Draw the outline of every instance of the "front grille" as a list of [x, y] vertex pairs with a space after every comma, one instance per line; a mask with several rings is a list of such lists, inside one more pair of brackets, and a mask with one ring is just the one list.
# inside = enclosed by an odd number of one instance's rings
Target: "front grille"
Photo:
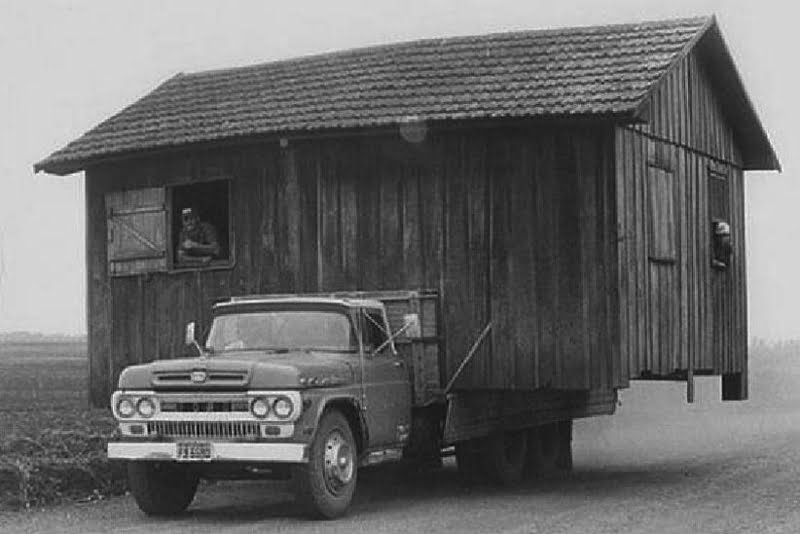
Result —
[[160, 405], [161, 412], [201, 413], [214, 412], [240, 412], [249, 413], [249, 406], [247, 401], [186, 401], [178, 402], [162, 401]]
[[200, 387], [221, 388], [239, 388], [246, 385], [248, 376], [246, 371], [210, 371], [203, 382], [197, 383], [192, 381], [192, 372], [156, 372], [153, 378], [153, 383], [154, 387], [188, 387], [196, 388]]
[[259, 423], [250, 422], [184, 421], [154, 421], [148, 423], [148, 435], [153, 436], [172, 438], [224, 439], [258, 439], [261, 435]]

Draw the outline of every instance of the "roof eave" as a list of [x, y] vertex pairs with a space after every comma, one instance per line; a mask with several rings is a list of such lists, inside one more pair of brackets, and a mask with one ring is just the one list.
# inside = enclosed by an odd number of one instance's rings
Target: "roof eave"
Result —
[[649, 122], [649, 105], [653, 94], [662, 82], [686, 57], [695, 48], [709, 42], [716, 42], [721, 49], [723, 60], [727, 63], [728, 71], [734, 79], [734, 88], [737, 89], [741, 100], [744, 105], [744, 114], [749, 116], [745, 120], [749, 123], [748, 128], [749, 132], [743, 132], [741, 127], [737, 133], [740, 138], [748, 137], [756, 140], [742, 151], [742, 170], [781, 171], [780, 162], [756, 111], [754, 106], [747, 93], [738, 71], [719, 27], [716, 16], [712, 15], [696, 34], [672, 60], [670, 64], [656, 81], [652, 83], [644, 93], [636, 109], [635, 118], [644, 122]]
[[732, 124], [739, 138], [742, 155], [742, 166], [743, 170], [782, 171], [779, 159], [752, 101], [748, 94], [732, 56], [715, 17], [711, 24], [703, 33], [703, 41], [698, 41], [697, 46], [706, 47], [701, 52], [720, 55], [723, 62], [718, 61], [709, 62], [712, 68], [720, 68], [724, 62], [731, 82], [723, 85], [733, 90], [732, 98], [739, 101], [731, 108], [740, 110], [740, 125]]
[[[182, 144], [158, 146], [134, 150], [114, 152], [86, 158], [60, 158], [55, 154], [33, 165], [34, 173], [43, 172], [59, 176], [66, 176], [83, 171], [93, 166], [183, 151], [257, 143], [284, 138], [293, 141], [313, 138], [342, 137], [371, 134], [376, 132], [397, 133], [397, 122], [390, 125], [378, 125], [349, 128], [334, 128], [311, 130], [276, 131], [246, 136], [234, 136]], [[536, 116], [476, 119], [454, 119], [429, 121], [429, 130], [446, 130], [522, 124], [529, 125], [557, 122], [596, 122], [639, 123], [647, 121], [647, 107], [638, 102], [634, 105], [608, 112], [579, 114], [561, 114]]]

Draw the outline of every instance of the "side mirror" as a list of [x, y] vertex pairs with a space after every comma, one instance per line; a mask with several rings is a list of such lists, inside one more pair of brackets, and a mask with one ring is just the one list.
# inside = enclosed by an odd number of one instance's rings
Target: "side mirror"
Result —
[[195, 332], [196, 327], [196, 323], [192, 321], [186, 324], [185, 331], [185, 345], [189, 346], [193, 346], [197, 344]]
[[198, 355], [202, 358], [208, 357], [207, 351], [203, 349], [197, 341], [195, 336], [196, 324], [195, 322], [190, 322], [186, 324], [185, 335], [185, 343], [187, 346], [191, 346], [195, 347], [198, 352]]
[[410, 339], [415, 338], [420, 338], [422, 337], [420, 321], [419, 315], [415, 313], [410, 314], [404, 314], [404, 326], [405, 336]]

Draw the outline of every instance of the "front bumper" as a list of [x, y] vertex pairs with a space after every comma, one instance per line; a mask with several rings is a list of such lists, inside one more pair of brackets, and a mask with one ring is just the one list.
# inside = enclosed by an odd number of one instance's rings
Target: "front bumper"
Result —
[[[299, 443], [254, 443], [212, 442], [212, 453], [211, 458], [203, 461], [209, 462], [228, 461], [290, 463], [307, 463], [306, 445]], [[142, 460], [162, 461], [169, 460], [178, 460], [177, 443], [171, 442], [136, 442], [123, 441], [108, 443], [107, 453], [109, 459]]]

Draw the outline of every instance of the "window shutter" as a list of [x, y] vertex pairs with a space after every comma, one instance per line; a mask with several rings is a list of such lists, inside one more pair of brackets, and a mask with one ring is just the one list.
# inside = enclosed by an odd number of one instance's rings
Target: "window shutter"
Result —
[[167, 225], [165, 191], [162, 187], [109, 193], [106, 196], [106, 206], [108, 241], [108, 270], [110, 275], [117, 276], [163, 271], [167, 270]]
[[708, 203], [709, 207], [710, 217], [712, 221], [725, 221], [730, 223], [729, 196], [727, 174], [709, 169], [708, 189], [709, 199]]
[[649, 210], [650, 214], [649, 221], [649, 253], [650, 259], [658, 261], [675, 261], [677, 257], [677, 241], [676, 236], [677, 232], [672, 173], [656, 167], [649, 167], [648, 172]]

